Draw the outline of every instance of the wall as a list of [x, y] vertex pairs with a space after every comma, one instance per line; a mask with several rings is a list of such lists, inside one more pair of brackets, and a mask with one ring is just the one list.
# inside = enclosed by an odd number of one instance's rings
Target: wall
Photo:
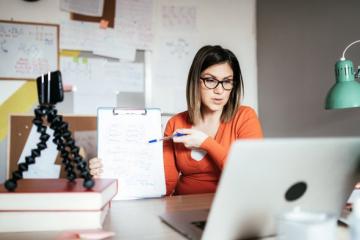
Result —
[[[306, 0], [302, 1], [288, 0], [257, 0], [257, 32], [259, 104], [259, 111], [266, 137], [327, 136], [360, 136], [360, 109], [332, 110], [324, 110], [324, 100], [329, 89], [335, 83], [334, 64], [340, 58], [343, 51], [348, 44], [360, 38], [358, 27], [359, 17], [360, 1], [354, 0], [339, 1], [335, 0]], [[347, 51], [346, 57], [354, 62], [355, 70], [360, 63], [360, 45], [355, 45]]]
[[[239, 59], [242, 69], [245, 85], [245, 96], [243, 103], [249, 105], [257, 109], [257, 75], [256, 52], [256, 43], [255, 0], [226, 0], [222, 1], [212, 0], [201, 0], [197, 1], [185, 0], [154, 0], [153, 16], [154, 42], [146, 68], [151, 70], [145, 74], [150, 74], [149, 82], [145, 83], [149, 85], [146, 102], [148, 107], [160, 107], [164, 112], [173, 113], [185, 110], [186, 105], [185, 92], [186, 79], [191, 60], [197, 49], [206, 44], [220, 44], [224, 47], [231, 49]], [[175, 79], [161, 80], [159, 76], [164, 67], [159, 60], [159, 52], [157, 47], [162, 41], [164, 36], [168, 34], [175, 34], [163, 31], [160, 24], [161, 14], [161, 7], [165, 4], [171, 4], [179, 6], [195, 6], [197, 18], [196, 31], [187, 35], [193, 37], [194, 42], [190, 58], [181, 65], [174, 67], [183, 69]], [[42, 0], [31, 3], [19, 0], [0, 0], [0, 19], [7, 20], [40, 22], [51, 23], [58, 23], [69, 18], [69, 14], [59, 10], [59, 0]], [[0, 144], [0, 183], [4, 180], [6, 156], [6, 142], [2, 141]], [[70, 105], [66, 109], [72, 109]], [[0, 89], [0, 96], [3, 89]], [[177, 80], [177, 84], [173, 83]]]
[[[164, 112], [176, 112], [183, 111], [185, 106], [185, 84], [192, 57], [183, 64], [180, 64], [176, 67], [182, 69], [176, 79], [169, 79], [165, 82], [158, 79], [164, 68], [158, 58], [157, 46], [161, 41], [161, 39], [168, 36], [172, 32], [164, 32], [160, 25], [161, 9], [162, 4], [167, 4], [196, 6], [197, 22], [197, 31], [189, 33], [184, 32], [184, 36], [189, 36], [194, 38], [191, 55], [194, 56], [195, 52], [203, 45], [212, 45], [219, 44], [227, 48], [231, 49], [238, 58], [241, 66], [245, 83], [245, 97], [243, 102], [257, 109], [257, 71], [256, 48], [255, 0], [226, 0], [222, 1], [212, 0], [201, 0], [197, 1], [189, 0], [176, 1], [163, 0], [159, 1], [155, 1], [156, 5], [154, 15], [156, 34], [154, 41], [153, 61], [152, 62], [155, 73], [152, 80], [153, 82], [152, 103], [156, 106], [163, 106]], [[180, 81], [184, 82], [180, 87], [175, 83]]]
[[[166, 82], [159, 80], [159, 74], [157, 74], [162, 68], [161, 63], [157, 62], [158, 53], [157, 48], [165, 33], [162, 31], [160, 22], [161, 14], [161, 8], [163, 4], [170, 4], [184, 6], [196, 6], [197, 24], [196, 33], [190, 33], [195, 39], [192, 51], [194, 55], [197, 49], [206, 44], [220, 44], [227, 48], [231, 49], [238, 57], [242, 68], [245, 81], [245, 94], [244, 103], [252, 106], [257, 110], [257, 76], [256, 53], [256, 45], [255, 0], [227, 0], [223, 1], [209, 0], [203, 0], [197, 1], [185, 0], [181, 1], [177, 0], [154, 0], [153, 17], [154, 40], [152, 52], [151, 65], [152, 74], [150, 99], [149, 107], [160, 107], [165, 112], [176, 112], [185, 110], [185, 88], [187, 73], [193, 54], [183, 65], [177, 67], [185, 70], [177, 77], [177, 81], [183, 81], [183, 83], [177, 84], [175, 89], [173, 82]], [[11, 19], [15, 20], [41, 22], [56, 23], [60, 23], [64, 19], [68, 19], [68, 14], [59, 10], [59, 1], [49, 0], [41, 0], [33, 3], [17, 0], [2, 0], [0, 3], [0, 18], [6, 20]]]

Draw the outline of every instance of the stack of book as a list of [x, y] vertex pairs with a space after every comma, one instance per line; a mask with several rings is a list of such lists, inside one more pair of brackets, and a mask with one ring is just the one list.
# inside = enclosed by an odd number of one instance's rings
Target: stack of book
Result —
[[109, 210], [111, 200], [117, 193], [117, 180], [113, 179], [95, 179], [95, 186], [89, 190], [83, 187], [83, 179], [77, 179], [73, 182], [70, 182], [66, 179], [25, 179], [17, 181], [19, 187], [13, 192], [9, 192], [5, 189], [4, 184], [0, 184], [0, 232], [46, 231], [55, 231], [75, 229], [101, 229], [106, 215]]

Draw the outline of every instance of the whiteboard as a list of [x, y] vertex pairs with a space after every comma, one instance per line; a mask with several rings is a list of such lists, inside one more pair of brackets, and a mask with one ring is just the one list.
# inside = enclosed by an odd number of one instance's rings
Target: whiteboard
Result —
[[0, 79], [34, 79], [39, 76], [50, 71], [58, 70], [59, 48], [59, 25], [53, 24], [46, 24], [6, 21], [0, 21]]

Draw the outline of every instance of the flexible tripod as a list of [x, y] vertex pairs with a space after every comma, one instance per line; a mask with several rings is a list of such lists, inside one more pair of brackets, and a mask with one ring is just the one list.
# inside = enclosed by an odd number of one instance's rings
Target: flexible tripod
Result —
[[68, 129], [68, 124], [63, 120], [61, 115], [57, 115], [57, 111], [53, 105], [40, 105], [34, 110], [35, 116], [32, 123], [37, 126], [37, 130], [40, 134], [40, 141], [35, 149], [32, 149], [31, 154], [25, 158], [25, 162], [18, 164], [18, 169], [12, 173], [12, 177], [5, 182], [5, 186], [8, 191], [13, 191], [16, 189], [18, 180], [23, 178], [23, 172], [28, 170], [28, 166], [35, 163], [35, 159], [41, 155], [41, 151], [47, 148], [47, 142], [50, 137], [50, 135], [46, 133], [47, 125], [54, 130], [54, 135], [53, 143], [57, 145], [57, 150], [59, 150], [62, 160], [62, 164], [64, 164], [67, 175], [67, 179], [70, 181], [74, 181], [76, 177], [76, 173], [74, 167], [75, 163], [77, 168], [80, 172], [80, 176], [84, 179], [83, 186], [88, 189], [93, 187], [95, 183], [88, 169], [86, 161], [79, 155], [79, 147], [76, 146], [74, 140], [71, 135], [71, 133]]

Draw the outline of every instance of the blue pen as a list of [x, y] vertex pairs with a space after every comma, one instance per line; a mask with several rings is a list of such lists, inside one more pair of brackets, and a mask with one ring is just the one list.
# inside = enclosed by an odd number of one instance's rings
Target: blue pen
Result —
[[158, 139], [153, 139], [148, 141], [148, 143], [153, 143], [162, 141], [169, 140], [175, 137], [179, 137], [187, 135], [187, 134], [180, 133], [176, 133], [171, 136], [166, 137]]

